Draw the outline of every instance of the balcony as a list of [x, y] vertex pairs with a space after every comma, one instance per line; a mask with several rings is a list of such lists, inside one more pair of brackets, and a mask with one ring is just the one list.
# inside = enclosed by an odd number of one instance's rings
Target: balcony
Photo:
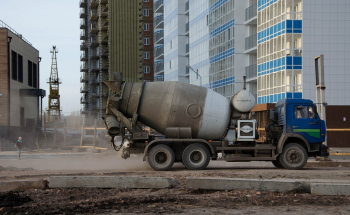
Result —
[[86, 18], [87, 16], [85, 8], [81, 8], [80, 11], [80, 18]]
[[253, 64], [245, 68], [245, 73], [246, 77], [248, 80], [251, 79], [256, 79], [257, 77], [257, 64]]
[[94, 50], [90, 52], [90, 60], [98, 60], [99, 58], [99, 52], [96, 50]]
[[186, 23], [185, 27], [185, 31], [186, 33], [184, 34], [189, 35], [189, 23]]
[[99, 0], [90, 0], [90, 4], [89, 7], [93, 9], [97, 8], [99, 4]]
[[81, 96], [80, 103], [81, 104], [87, 104], [88, 102], [88, 100], [86, 98], [82, 97]]
[[80, 36], [80, 40], [86, 40], [87, 38], [87, 36], [84, 29], [82, 32], [81, 30]]
[[80, 60], [83, 61], [88, 61], [88, 58], [86, 53], [81, 53]]
[[155, 58], [158, 59], [156, 58], [163, 59], [164, 57], [164, 46], [157, 46], [159, 47], [155, 47]]
[[87, 5], [87, 0], [80, 0], [79, 5], [81, 8], [85, 8]]
[[155, 70], [156, 75], [157, 74], [164, 71], [164, 63], [162, 62], [160, 62], [156, 65]]
[[101, 57], [102, 56], [103, 57], [108, 57], [109, 53], [109, 49], [107, 48], [103, 48], [102, 53]]
[[98, 72], [99, 70], [99, 66], [95, 64], [96, 65], [91, 64], [90, 72]]
[[102, 7], [101, 12], [102, 10], [101, 16], [103, 17], [107, 17], [108, 15], [108, 5], [104, 6], [106, 7]]
[[98, 78], [96, 79], [91, 80], [91, 85], [97, 85], [101, 84]]
[[189, 44], [186, 44], [186, 54], [184, 55], [188, 56], [189, 54]]
[[92, 10], [90, 12], [90, 21], [94, 21], [98, 20], [99, 17], [96, 9]]
[[83, 72], [87, 72], [88, 70], [88, 68], [86, 64], [84, 64], [80, 66], [80, 71]]
[[154, 37], [154, 42], [159, 44], [163, 44], [164, 42], [164, 31], [163, 30], [155, 32]]
[[189, 14], [189, 1], [187, 1], [185, 5], [185, 10], [186, 14]]
[[81, 83], [88, 82], [88, 79], [87, 75], [84, 75], [80, 77], [80, 81]]
[[252, 5], [246, 9], [246, 15], [245, 20], [248, 21], [253, 20], [251, 19], [255, 20], [255, 23], [250, 23], [252, 24], [256, 24], [257, 14], [257, 3], [256, 3]]
[[90, 34], [97, 34], [99, 30], [98, 27], [97, 23], [91, 23], [90, 32]]
[[157, 13], [163, 13], [164, 11], [164, 2], [163, 0], [159, 0], [155, 2], [154, 5], [154, 12]]
[[164, 75], [159, 75], [154, 77], [154, 82], [160, 82], [164, 81]]
[[89, 49], [88, 48], [88, 47], [86, 43], [86, 41], [83, 41], [82, 43], [81, 41], [80, 48], [81, 51]]
[[85, 19], [82, 19], [80, 23], [80, 29], [86, 29], [87, 27]]
[[186, 76], [189, 75], [189, 69], [190, 68], [186, 67]]
[[95, 47], [99, 45], [99, 44], [98, 40], [96, 36], [92, 37], [90, 39], [90, 47]]
[[158, 16], [157, 16], [154, 18], [154, 22], [155, 28], [164, 28], [164, 15], [160, 15]]
[[102, 43], [106, 44], [107, 42], [108, 44], [108, 38], [109, 38], [108, 34], [103, 36], [102, 37]]
[[86, 86], [84, 86], [80, 88], [80, 93], [88, 93], [88, 87]]
[[245, 39], [245, 51], [246, 49], [245, 53], [256, 53], [257, 45], [257, 34], [254, 34], [246, 38]]

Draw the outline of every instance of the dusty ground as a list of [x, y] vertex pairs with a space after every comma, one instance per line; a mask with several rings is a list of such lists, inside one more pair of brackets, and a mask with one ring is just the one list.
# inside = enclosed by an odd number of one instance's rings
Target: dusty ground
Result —
[[5, 181], [31, 179], [48, 179], [54, 175], [105, 175], [175, 177], [179, 183], [175, 188], [166, 189], [62, 189], [29, 190], [24, 192], [6, 193], [0, 194], [0, 214], [103, 214], [128, 213], [207, 214], [219, 213], [224, 214], [343, 214], [350, 214], [350, 201], [349, 196], [332, 197], [320, 196], [303, 193], [279, 193], [248, 191], [214, 191], [186, 190], [185, 185], [185, 177], [190, 176], [211, 177], [285, 179], [320, 179], [331, 182], [341, 180], [350, 182], [350, 168], [344, 167], [328, 168], [307, 168], [297, 171], [275, 169], [270, 162], [230, 163], [219, 161], [211, 162], [207, 170], [201, 171], [190, 171], [184, 168], [182, 164], [176, 164], [169, 172], [154, 172], [146, 162], [142, 162], [142, 156], [134, 157], [124, 161], [111, 150], [100, 154], [83, 153], [79, 154], [73, 154], [67, 151], [47, 151], [45, 152], [29, 152], [24, 154], [21, 160], [16, 160], [15, 153], [0, 153], [0, 180]]

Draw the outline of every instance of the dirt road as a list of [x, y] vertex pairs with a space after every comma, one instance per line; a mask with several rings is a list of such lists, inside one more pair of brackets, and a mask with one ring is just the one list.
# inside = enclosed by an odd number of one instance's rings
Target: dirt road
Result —
[[175, 188], [167, 189], [63, 189], [30, 190], [24, 192], [0, 194], [0, 214], [97, 214], [131, 213], [202, 214], [211, 214], [215, 213], [228, 214], [344, 214], [350, 214], [350, 201], [349, 196], [320, 196], [303, 193], [279, 193], [248, 191], [214, 191], [186, 190], [185, 185], [186, 176], [211, 177], [282, 179], [320, 179], [331, 182], [337, 180], [350, 181], [350, 168], [341, 167], [333, 168], [306, 168], [298, 171], [275, 169], [270, 162], [230, 163], [219, 161], [211, 162], [207, 170], [199, 171], [190, 171], [184, 168], [182, 164], [175, 164], [171, 171], [163, 172], [154, 172], [147, 163], [142, 161], [141, 156], [131, 158], [127, 160], [122, 159], [113, 152], [107, 152], [100, 154], [94, 154], [84, 153], [79, 155], [66, 152], [51, 152], [42, 157], [37, 153], [29, 153], [24, 155], [22, 160], [9, 158], [0, 153], [0, 180], [5, 181], [31, 179], [47, 179], [51, 176], [58, 175], [107, 175], [134, 176], [173, 177], [177, 179], [179, 183]]

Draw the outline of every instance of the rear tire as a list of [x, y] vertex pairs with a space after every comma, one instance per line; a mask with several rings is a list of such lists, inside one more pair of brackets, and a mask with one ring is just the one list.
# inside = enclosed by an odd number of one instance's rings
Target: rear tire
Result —
[[284, 168], [280, 161], [279, 160], [279, 155], [276, 160], [272, 161], [272, 163], [275, 167], [280, 169]]
[[201, 170], [205, 169], [208, 165], [210, 161], [210, 154], [207, 148], [201, 144], [195, 143], [196, 144], [192, 144], [185, 148], [182, 155], [182, 159], [183, 163], [188, 169], [193, 170]]
[[306, 164], [308, 159], [308, 155], [304, 147], [299, 144], [295, 143], [291, 143], [289, 144], [284, 146], [282, 153], [279, 157], [279, 160], [283, 167], [287, 169], [296, 170], [302, 169]]
[[148, 155], [148, 162], [149, 164], [154, 170], [159, 171], [166, 171], [170, 169], [173, 165], [175, 161], [175, 155], [173, 151], [170, 147], [166, 145], [160, 144], [161, 145], [154, 146], [150, 151]]

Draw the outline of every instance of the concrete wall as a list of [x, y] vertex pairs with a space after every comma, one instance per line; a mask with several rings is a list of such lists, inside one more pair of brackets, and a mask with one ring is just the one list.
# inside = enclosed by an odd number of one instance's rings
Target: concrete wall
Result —
[[[37, 66], [37, 73], [38, 75], [39, 62], [38, 64], [39, 58], [39, 51], [24, 41], [19, 37], [8, 30], [8, 36], [12, 37], [12, 40], [10, 44], [10, 50], [15, 52], [23, 56], [23, 84], [15, 80], [10, 79], [10, 126], [20, 126], [20, 108], [23, 107], [25, 112], [24, 113], [24, 118], [33, 119], [37, 119], [39, 110], [38, 107], [38, 97], [20, 97], [20, 89], [35, 89], [28, 85], [28, 60], [36, 64]], [[12, 68], [11, 70], [11, 78], [12, 76]], [[9, 60], [12, 62], [12, 59]], [[39, 83], [39, 80], [36, 82]], [[12, 57], [10, 54], [10, 58]]]
[[326, 95], [326, 102], [330, 105], [350, 105], [350, 98], [348, 94], [350, 91], [350, 75], [349, 71], [350, 63], [350, 1], [346, 0], [325, 0], [321, 1], [309, 0], [303, 0], [303, 75], [303, 98], [309, 98], [315, 101], [315, 84], [314, 57], [324, 53], [325, 59], [325, 73]]

